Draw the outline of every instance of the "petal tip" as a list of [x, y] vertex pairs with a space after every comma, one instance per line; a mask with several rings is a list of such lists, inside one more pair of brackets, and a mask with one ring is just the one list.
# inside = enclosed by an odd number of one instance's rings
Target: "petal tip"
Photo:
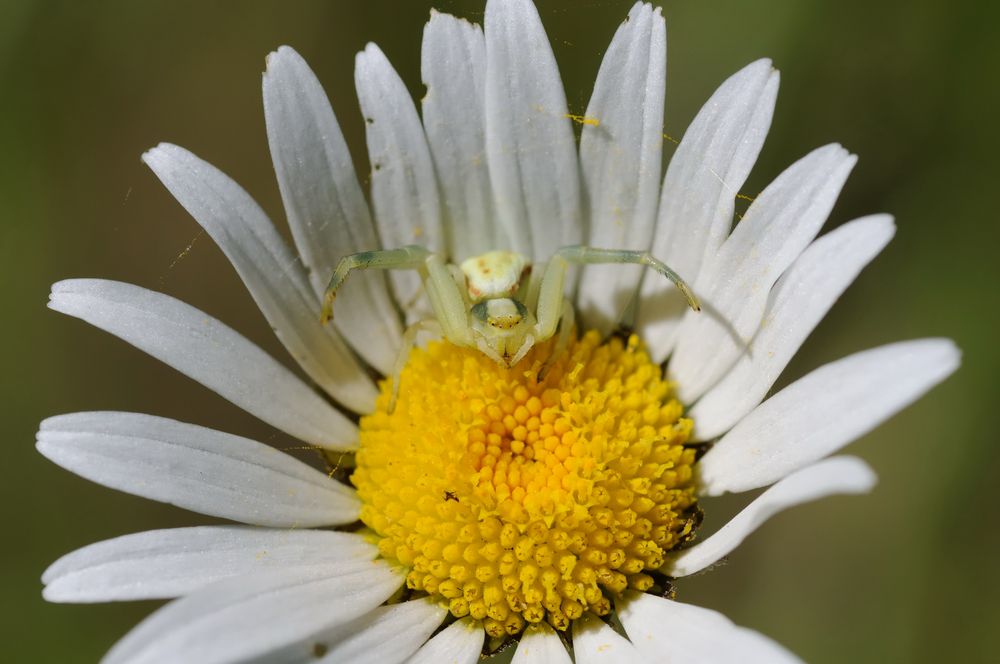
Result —
[[942, 364], [949, 369], [946, 377], [952, 373], [960, 367], [962, 360], [963, 353], [961, 349], [954, 340], [947, 338], [941, 338], [937, 340], [943, 356]]
[[141, 155], [140, 160], [154, 171], [169, 159], [183, 156], [189, 153], [178, 145], [167, 142], [160, 142], [155, 146], [147, 150]]
[[276, 50], [269, 53], [265, 58], [265, 70], [263, 74], [263, 80], [265, 87], [270, 83], [282, 79], [295, 77], [297, 72], [304, 69], [308, 70], [308, 66], [304, 58], [293, 48], [287, 45], [281, 45]]
[[373, 42], [368, 42], [363, 49], [356, 54], [355, 61], [355, 76], [368, 76], [377, 67], [383, 64], [387, 59], [383, 52], [377, 44]]
[[302, 59], [300, 54], [292, 47], [288, 45], [281, 45], [273, 52], [268, 56], [277, 58], [288, 58], [297, 60]]
[[73, 293], [79, 291], [81, 286], [85, 286], [88, 281], [94, 281], [86, 279], [65, 279], [54, 283], [51, 287], [46, 306], [53, 311], [64, 312], [65, 296]]
[[50, 298], [67, 292], [71, 292], [75, 290], [74, 286], [79, 286], [86, 282], [94, 280], [78, 278], [71, 278], [58, 281], [52, 284], [50, 291]]
[[868, 463], [858, 457], [846, 455], [832, 457], [818, 463], [830, 465], [837, 464], [844, 467], [839, 472], [849, 480], [841, 487], [841, 494], [858, 495], [870, 493], [878, 484], [878, 476]]

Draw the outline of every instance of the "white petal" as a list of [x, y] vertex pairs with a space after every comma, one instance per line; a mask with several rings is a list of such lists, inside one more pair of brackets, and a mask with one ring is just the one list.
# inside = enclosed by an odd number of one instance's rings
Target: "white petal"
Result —
[[867, 493], [874, 487], [877, 480], [874, 472], [860, 459], [846, 456], [829, 458], [790, 474], [768, 489], [725, 525], [706, 539], [674, 556], [662, 569], [671, 576], [680, 577], [696, 573], [714, 564], [737, 548], [746, 537], [772, 516], [790, 507], [833, 495]]
[[695, 289], [702, 302], [703, 312], [688, 312], [681, 326], [669, 368], [672, 378], [678, 382], [678, 393], [682, 401], [690, 404], [721, 378], [747, 348], [761, 321], [772, 285], [814, 238], [825, 221], [857, 159], [838, 145], [829, 145], [814, 151], [788, 168], [753, 202], [745, 216], [696, 280]]
[[[352, 159], [331, 106], [317, 78], [299, 54], [286, 45], [269, 55], [263, 81], [263, 100], [270, 150], [289, 225], [303, 262], [309, 271], [312, 284], [318, 296], [323, 293], [337, 263], [344, 255], [378, 248], [379, 244], [364, 195], [358, 183]], [[391, 372], [401, 338], [401, 324], [387, 287], [385, 274], [373, 269], [352, 274], [350, 285], [338, 292], [335, 325], [360, 355], [383, 374]]]
[[[355, 81], [361, 109], [366, 121], [366, 134], [371, 167], [371, 194], [380, 237], [384, 248], [395, 248], [417, 243], [435, 251], [445, 251], [446, 243], [441, 223], [437, 182], [431, 157], [423, 129], [412, 100], [404, 84], [383, 53], [376, 45], [370, 43], [356, 56]], [[422, 290], [419, 274], [411, 270], [390, 272], [398, 301], [406, 308], [417, 299]]]
[[959, 365], [960, 353], [954, 343], [946, 339], [924, 339], [892, 344], [858, 353], [823, 366], [782, 390], [759, 406], [713, 446], [699, 462], [703, 489], [707, 495], [744, 491], [764, 486], [835, 451], [868, 432], [913, 402], [952, 373]]
[[250, 524], [278, 527], [309, 527], [349, 523], [357, 518], [360, 504], [353, 490], [280, 451], [256, 441], [173, 420], [134, 413], [108, 412], [86, 412], [51, 417], [42, 422], [37, 438], [37, 449], [53, 462], [95, 483], [197, 512]]
[[330, 531], [261, 529], [237, 526], [207, 526], [149, 531], [95, 543], [64, 556], [50, 566], [43, 575], [45, 600], [56, 602], [97, 602], [172, 598], [191, 593], [222, 579], [271, 569], [309, 566], [374, 559], [378, 550], [357, 535]]
[[728, 618], [714, 611], [645, 594], [629, 592], [619, 608], [618, 615], [632, 643], [652, 661], [668, 664], [716, 664], [725, 663], [754, 664], [791, 664], [801, 662], [798, 658], [770, 639], [754, 631], [734, 625]]
[[[779, 84], [779, 73], [772, 69], [770, 60], [763, 59], [750, 64], [725, 81], [702, 108], [685, 133], [670, 161], [664, 180], [652, 253], [672, 267], [693, 286], [707, 256], [713, 256], [728, 235], [733, 219], [735, 200], [756, 160], [770, 126]], [[670, 284], [650, 273], [643, 281], [637, 327], [659, 361], [665, 358], [673, 346], [677, 326], [687, 308], [685, 301]]]
[[889, 242], [896, 230], [889, 215], [875, 215], [847, 223], [817, 240], [807, 248], [779, 280], [771, 293], [763, 320], [748, 353], [741, 355], [729, 373], [696, 404], [689, 414], [697, 424], [695, 434], [700, 441], [713, 439], [729, 429], [760, 403], [800, 346], [844, 291], [854, 280], [860, 272]]
[[467, 618], [455, 622], [432, 638], [407, 660], [407, 664], [475, 664], [479, 658], [485, 638], [485, 633], [482, 624]]
[[485, 128], [485, 93], [486, 59], [484, 36], [479, 26], [432, 10], [430, 20], [424, 30], [421, 65], [422, 76], [427, 92], [422, 100], [423, 122], [441, 188], [444, 218], [448, 233], [450, 255], [454, 262], [495, 249], [509, 248], [510, 244], [500, 226], [493, 219], [492, 194], [486, 157]]
[[118, 642], [103, 660], [104, 664], [144, 664], [186, 662], [205, 664], [239, 661], [263, 656], [309, 640], [317, 633], [352, 620], [379, 605], [399, 587], [404, 579], [381, 560], [363, 563], [333, 564], [322, 570], [297, 568], [272, 571], [224, 580], [169, 604], [154, 613]]
[[591, 614], [587, 614], [573, 623], [573, 642], [574, 656], [576, 664], [641, 664], [652, 661], [645, 656], [627, 639], [621, 636], [600, 619]]
[[427, 598], [379, 608], [347, 624], [315, 636], [316, 642], [327, 649], [326, 654], [317, 660], [321, 664], [331, 664], [361, 662], [377, 662], [381, 664], [397, 664], [404, 661], [414, 653], [442, 622], [448, 611]]
[[559, 246], [579, 244], [583, 239], [578, 158], [564, 91], [554, 56], [534, 4], [529, 0], [492, 0], [486, 5], [485, 28], [487, 61], [486, 78], [486, 142], [490, 174], [496, 201], [496, 213], [517, 250], [540, 262], [547, 260]]
[[72, 279], [53, 284], [48, 306], [52, 309], [81, 319], [124, 340], [191, 378], [264, 421], [306, 442], [336, 449], [350, 449], [356, 446], [357, 427], [287, 369], [255, 345], [216, 319], [172, 297], [129, 284], [99, 279]]
[[230, 260], [278, 337], [292, 356], [317, 384], [345, 405], [357, 412], [369, 412], [373, 407], [377, 391], [370, 378], [335, 329], [323, 326], [319, 321], [320, 302], [308, 281], [305, 271], [261, 209], [242, 188], [220, 171], [182, 148], [167, 143], [143, 154], [143, 159], [175, 197], [216, 242]]
[[510, 664], [573, 664], [568, 652], [555, 632], [548, 624], [541, 622], [527, 627], [518, 644]]
[[[662, 151], [663, 114], [666, 74], [666, 28], [659, 10], [648, 4], [636, 3], [629, 13], [628, 18], [618, 29], [601, 65], [585, 117], [600, 124], [585, 124], [582, 130], [580, 156], [585, 196], [591, 221], [589, 246], [647, 250], [651, 245], [658, 201]], [[606, 265], [583, 268], [578, 299], [582, 313], [590, 325], [607, 332], [615, 325], [636, 290], [643, 272], [636, 266]]]

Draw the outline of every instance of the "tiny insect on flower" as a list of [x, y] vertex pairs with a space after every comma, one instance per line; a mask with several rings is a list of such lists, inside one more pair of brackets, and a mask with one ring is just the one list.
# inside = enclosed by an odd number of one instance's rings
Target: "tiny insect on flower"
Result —
[[419, 329], [438, 328], [443, 337], [456, 346], [475, 348], [501, 365], [511, 367], [517, 364], [535, 344], [548, 340], [559, 332], [552, 356], [558, 355], [570, 341], [574, 323], [574, 310], [563, 289], [569, 264], [636, 264], [650, 267], [673, 282], [693, 310], [700, 311], [700, 304], [691, 289], [677, 273], [647, 252], [579, 246], [564, 247], [556, 251], [541, 271], [532, 272], [530, 260], [522, 254], [509, 251], [493, 251], [469, 258], [458, 266], [448, 263], [443, 256], [418, 245], [410, 245], [397, 249], [356, 253], [341, 259], [326, 290], [321, 318], [324, 323], [332, 319], [336, 293], [352, 270], [367, 268], [418, 270], [437, 321], [421, 321], [407, 331], [407, 341], [411, 343]]

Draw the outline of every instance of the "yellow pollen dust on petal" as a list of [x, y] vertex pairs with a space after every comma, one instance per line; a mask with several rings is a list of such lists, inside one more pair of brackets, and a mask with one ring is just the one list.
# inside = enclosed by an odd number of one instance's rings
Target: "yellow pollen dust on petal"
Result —
[[439, 341], [413, 351], [399, 378], [398, 401], [390, 414], [391, 381], [384, 382], [375, 413], [361, 419], [357, 466], [351, 478], [363, 503], [360, 519], [378, 535], [380, 555], [407, 568], [407, 587], [439, 598], [456, 617], [473, 616], [494, 636], [519, 634], [527, 624], [544, 620], [561, 631], [587, 610], [603, 616], [611, 610], [612, 600], [628, 588], [647, 590], [654, 584], [649, 572], [663, 565], [665, 553], [694, 535], [696, 491], [693, 469], [695, 450], [684, 446], [693, 427], [671, 389], [636, 337], [603, 341], [596, 332], [589, 332], [551, 362], [541, 381], [536, 377], [552, 352], [553, 342], [539, 344], [514, 369], [501, 367], [480, 352]]

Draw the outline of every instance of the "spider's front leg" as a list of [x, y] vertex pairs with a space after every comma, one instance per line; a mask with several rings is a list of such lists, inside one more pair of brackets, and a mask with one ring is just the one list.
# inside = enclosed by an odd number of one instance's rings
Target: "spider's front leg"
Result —
[[396, 249], [361, 252], [344, 257], [339, 263], [325, 292], [321, 320], [325, 324], [333, 317], [333, 306], [336, 294], [352, 270], [373, 268], [382, 269], [414, 269], [420, 273], [434, 312], [445, 338], [456, 345], [465, 346], [474, 346], [466, 307], [460, 287], [442, 257], [419, 245], [411, 245]]
[[554, 258], [558, 257], [569, 263], [580, 264], [634, 264], [646, 266], [651, 268], [671, 281], [686, 299], [689, 306], [695, 311], [700, 311], [701, 307], [699, 301], [686, 282], [673, 270], [661, 261], [645, 251], [614, 249], [605, 249], [583, 246], [568, 246], [560, 249], [556, 252]]
[[429, 254], [424, 261], [421, 270], [421, 274], [431, 305], [445, 338], [454, 345], [468, 347], [476, 347], [469, 319], [469, 312], [458, 281], [441, 256], [436, 254]]
[[567, 261], [557, 253], [549, 261], [546, 265], [536, 293], [531, 293], [528, 299], [529, 305], [534, 305], [536, 321], [534, 332], [535, 339], [540, 342], [549, 339], [554, 335], [564, 310], [564, 284], [568, 266]]
[[559, 335], [552, 352], [539, 371], [538, 380], [543, 379], [553, 361], [568, 347], [575, 322], [575, 314], [572, 304], [564, 295], [564, 283], [569, 263], [558, 253], [550, 259], [545, 268], [536, 294], [532, 293], [529, 299], [535, 305], [536, 321], [533, 335], [536, 342], [544, 341], [554, 336], [558, 327]]
[[575, 311], [572, 304], [569, 299], [564, 297], [562, 301], [561, 314], [558, 320], [558, 335], [549, 357], [545, 360], [537, 374], [537, 381], [543, 381], [553, 363], [566, 351], [572, 339], [573, 333], [575, 326]]
[[372, 268], [383, 269], [420, 269], [426, 260], [432, 253], [426, 248], [416, 245], [410, 245], [398, 249], [366, 251], [353, 254], [346, 256], [340, 260], [325, 291], [321, 315], [321, 320], [324, 325], [333, 318], [333, 305], [338, 290], [343, 284], [351, 270]]
[[569, 264], [636, 264], [650, 267], [670, 280], [685, 297], [693, 310], [700, 311], [700, 304], [688, 285], [670, 268], [647, 252], [628, 250], [601, 249], [583, 246], [568, 246], [557, 251], [549, 261], [543, 274], [537, 294], [535, 335], [535, 341], [543, 341], [553, 336], [562, 319], [564, 323], [557, 345], [557, 351], [568, 344], [573, 311], [572, 306], [564, 297], [564, 283]]

